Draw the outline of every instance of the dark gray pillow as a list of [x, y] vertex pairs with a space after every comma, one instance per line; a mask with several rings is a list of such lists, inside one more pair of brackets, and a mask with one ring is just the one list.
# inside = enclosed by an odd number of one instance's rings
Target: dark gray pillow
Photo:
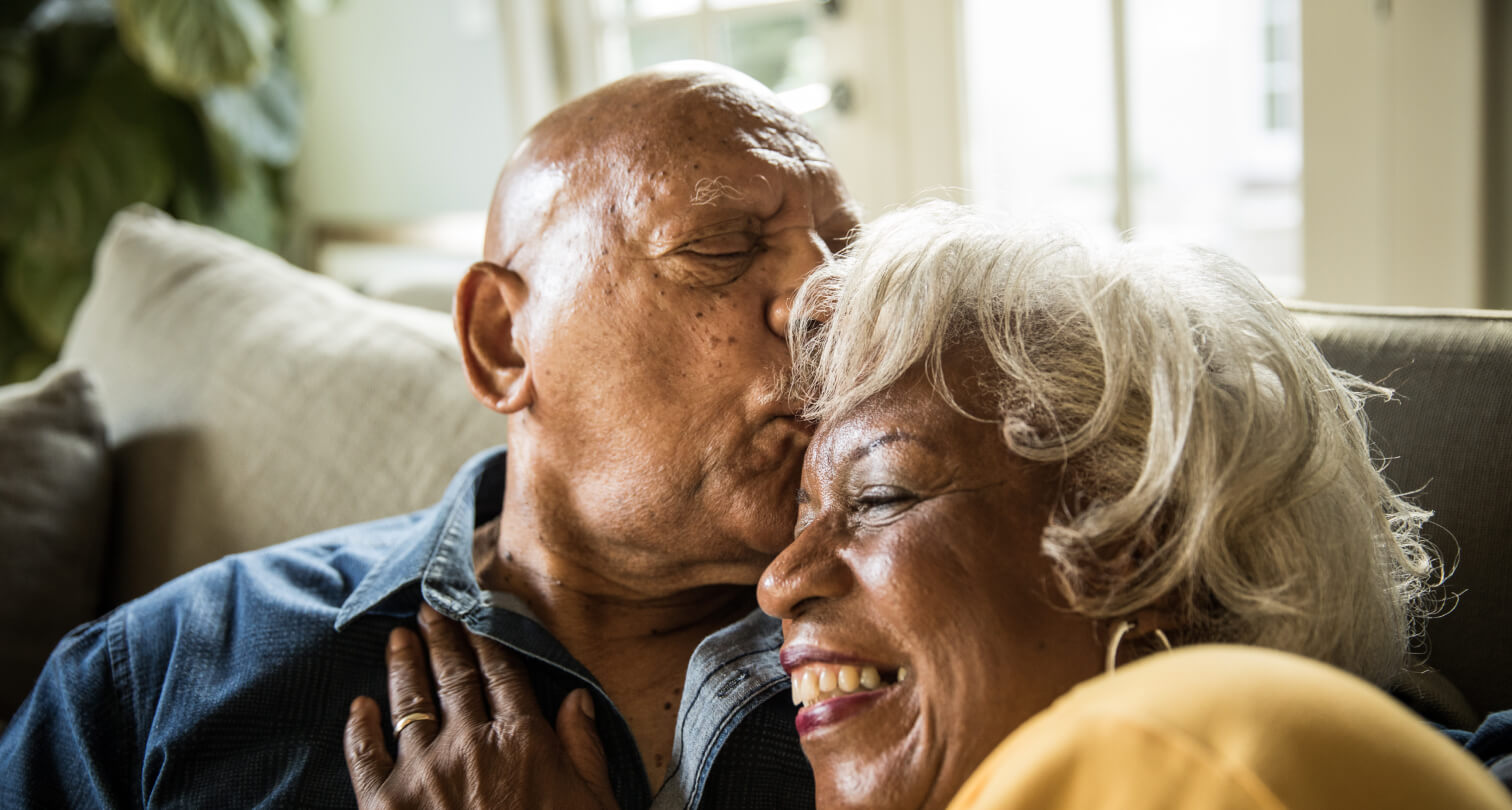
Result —
[[0, 682], [0, 728], [7, 722], [31, 688], [53, 647], [72, 627], [94, 618], [99, 607], [110, 495], [109, 455], [103, 421], [92, 385], [82, 371], [54, 368], [33, 382], [0, 388], [0, 561]]

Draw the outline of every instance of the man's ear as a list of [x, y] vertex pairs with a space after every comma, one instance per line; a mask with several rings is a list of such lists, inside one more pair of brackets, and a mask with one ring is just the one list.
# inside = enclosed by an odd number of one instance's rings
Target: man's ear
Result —
[[534, 393], [528, 346], [520, 327], [519, 316], [526, 299], [526, 283], [516, 272], [489, 262], [477, 262], [470, 267], [457, 288], [453, 305], [455, 329], [459, 339], [463, 362], [470, 389], [479, 401], [500, 413], [509, 414], [520, 411], [533, 403]]

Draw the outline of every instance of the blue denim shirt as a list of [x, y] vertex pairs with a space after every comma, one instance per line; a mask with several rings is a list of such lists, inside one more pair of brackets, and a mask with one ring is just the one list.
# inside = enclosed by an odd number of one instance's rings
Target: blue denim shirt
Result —
[[678, 712], [676, 740], [665, 783], [654, 797], [628, 727], [588, 672], [511, 597], [481, 590], [472, 572], [473, 529], [498, 515], [503, 487], [503, 450], [482, 453], [463, 466], [438, 505], [417, 513], [339, 529], [209, 564], [70, 633], [54, 652], [36, 686], [0, 739], [0, 807], [353, 807], [355, 803], [341, 751], [342, 730], [352, 698], [366, 694], [386, 703], [384, 648], [390, 628], [412, 624], [420, 601], [523, 654], [545, 715], [552, 719], [566, 694], [583, 685], [592, 690], [617, 798], [623, 808], [813, 807], [812, 774], [798, 746], [786, 677], [778, 665], [779, 624], [758, 612], [702, 641], [690, 662]]
[[1454, 741], [1463, 746], [1468, 753], [1480, 760], [1501, 783], [1512, 792], [1512, 709], [1490, 713], [1474, 731], [1439, 728]]

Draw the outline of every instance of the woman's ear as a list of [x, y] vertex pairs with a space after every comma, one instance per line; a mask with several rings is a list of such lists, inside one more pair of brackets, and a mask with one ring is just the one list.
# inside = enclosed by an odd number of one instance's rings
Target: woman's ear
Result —
[[526, 297], [526, 283], [517, 273], [490, 262], [477, 262], [470, 267], [457, 288], [454, 301], [454, 324], [470, 389], [478, 400], [492, 409], [505, 414], [515, 413], [531, 405], [535, 401], [528, 345], [519, 319]]

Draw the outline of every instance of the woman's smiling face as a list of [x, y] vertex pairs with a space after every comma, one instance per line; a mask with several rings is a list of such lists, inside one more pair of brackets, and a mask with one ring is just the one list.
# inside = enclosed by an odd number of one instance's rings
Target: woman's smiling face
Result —
[[[1024, 461], [1006, 449], [996, 419], [974, 420], [949, 407], [917, 369], [843, 419], [821, 425], [805, 458], [796, 539], [768, 568], [758, 588], [762, 609], [784, 620], [783, 665], [793, 677], [795, 699], [806, 703], [796, 719], [803, 747], [815, 770], [818, 807], [943, 808], [973, 770], [1009, 732], [1078, 683], [1100, 672], [1102, 651], [1092, 621], [1055, 606], [1048, 559], [1040, 553], [1040, 538], [1058, 494], [1056, 469]], [[989, 399], [967, 390], [985, 368], [954, 353], [946, 358], [946, 379], [959, 402], [975, 414], [993, 414]]]

